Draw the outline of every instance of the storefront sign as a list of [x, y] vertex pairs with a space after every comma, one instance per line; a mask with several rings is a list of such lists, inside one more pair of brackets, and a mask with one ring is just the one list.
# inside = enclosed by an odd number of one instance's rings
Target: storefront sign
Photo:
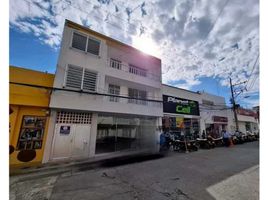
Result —
[[217, 116], [213, 116], [213, 121], [216, 122], [220, 122], [225, 123], [223, 122], [227, 123], [228, 122], [228, 118], [226, 117]]
[[240, 108], [238, 110], [237, 108], [237, 113], [241, 115], [248, 116], [256, 117], [257, 115], [254, 111]]
[[170, 113], [182, 114], [189, 115], [198, 115], [199, 117], [199, 105], [197, 101], [189, 100], [175, 97], [164, 95], [163, 96], [163, 112]]
[[62, 134], [66, 135], [70, 134], [70, 126], [61, 126], [60, 129], [60, 134]]

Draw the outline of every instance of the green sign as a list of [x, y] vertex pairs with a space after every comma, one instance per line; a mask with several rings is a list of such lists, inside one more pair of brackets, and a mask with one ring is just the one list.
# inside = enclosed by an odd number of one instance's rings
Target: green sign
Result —
[[185, 114], [192, 115], [198, 115], [199, 117], [199, 105], [197, 101], [190, 100], [186, 99], [164, 95], [163, 96], [163, 111], [167, 113]]

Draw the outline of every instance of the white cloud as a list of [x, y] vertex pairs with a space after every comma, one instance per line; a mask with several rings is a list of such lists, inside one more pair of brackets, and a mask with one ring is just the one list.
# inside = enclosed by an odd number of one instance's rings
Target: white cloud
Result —
[[[166, 83], [170, 81], [185, 81], [180, 85], [190, 90], [191, 86], [200, 84], [199, 77], [217, 77], [221, 79], [221, 84], [228, 86], [229, 82], [228, 78], [231, 76], [234, 82], [247, 80], [259, 51], [259, 2], [248, 0], [237, 0], [229, 1], [225, 7], [226, 1], [216, 0], [212, 1], [208, 0], [184, 0], [180, 1], [172, 0], [156, 0], [152, 1], [146, 0], [129, 1], [119, 0], [53, 0], [49, 1], [45, 0], [10, 0], [10, 25], [18, 29], [23, 32], [31, 32], [40, 38], [40, 41], [54, 48], [58, 48], [60, 44], [61, 36], [65, 18], [69, 19], [78, 23], [86, 25], [95, 30], [126, 43], [131, 45], [133, 36], [138, 37], [141, 33], [155, 40], [161, 50], [159, 53], [162, 60], [163, 81]], [[255, 91], [259, 91], [258, 79], [253, 87]], [[217, 17], [221, 11], [221, 16]]]

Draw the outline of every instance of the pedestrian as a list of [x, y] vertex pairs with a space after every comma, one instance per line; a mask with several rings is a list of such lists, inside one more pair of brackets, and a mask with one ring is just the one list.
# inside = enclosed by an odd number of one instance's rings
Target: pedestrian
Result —
[[229, 133], [230, 132], [225, 131], [227, 130], [222, 130], [223, 138], [223, 140], [224, 146], [229, 147], [230, 145], [230, 141], [231, 137]]
[[169, 132], [166, 129], [164, 132], [160, 134], [160, 153], [165, 154], [167, 154], [170, 148], [171, 139], [170, 136]]
[[164, 132], [163, 131], [160, 135], [160, 153], [164, 151], [165, 149], [166, 137]]

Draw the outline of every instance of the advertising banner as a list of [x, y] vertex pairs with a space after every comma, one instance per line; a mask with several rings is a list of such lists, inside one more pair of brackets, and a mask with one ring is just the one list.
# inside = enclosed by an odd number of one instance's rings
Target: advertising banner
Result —
[[189, 115], [195, 115], [199, 116], [200, 114], [199, 109], [199, 105], [197, 101], [189, 100], [171, 96], [163, 95], [163, 112], [170, 113], [180, 114]]

